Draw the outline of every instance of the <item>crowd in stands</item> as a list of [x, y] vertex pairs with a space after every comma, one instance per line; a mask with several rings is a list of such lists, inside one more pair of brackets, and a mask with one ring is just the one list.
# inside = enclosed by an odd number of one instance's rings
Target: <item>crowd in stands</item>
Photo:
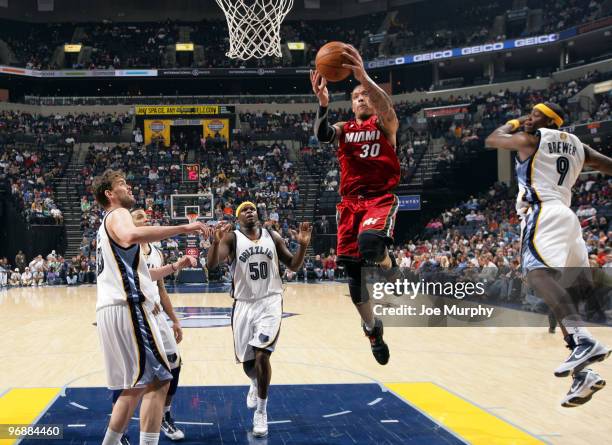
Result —
[[27, 222], [33, 224], [63, 224], [62, 209], [58, 207], [54, 199], [54, 180], [61, 178], [64, 174], [72, 153], [73, 144], [83, 136], [100, 137], [115, 136], [120, 133], [124, 124], [132, 117], [128, 115], [104, 114], [52, 115], [47, 116], [3, 110], [0, 114], [0, 180], [7, 182], [12, 200]]
[[[545, 14], [543, 14], [543, 26], [542, 31], [547, 32], [557, 32], [580, 23], [586, 23], [594, 20], [602, 16], [609, 15], [610, 11], [605, 10], [605, 2], [600, 0], [552, 0], [546, 5]], [[531, 0], [528, 5], [535, 8], [542, 7], [542, 2], [535, 0]]]
[[0, 286], [23, 287], [32, 286], [94, 284], [96, 280], [96, 264], [94, 255], [86, 256], [81, 254], [72, 258], [65, 258], [54, 250], [45, 257], [38, 255], [29, 261], [23, 252], [19, 251], [12, 262], [6, 257], [0, 259]]
[[129, 113], [119, 114], [104, 114], [92, 113], [44, 115], [13, 111], [0, 111], [0, 143], [10, 143], [20, 139], [26, 139], [37, 144], [41, 144], [51, 140], [58, 140], [68, 143], [78, 142], [79, 138], [83, 136], [98, 137], [102, 138], [110, 136], [116, 136], [120, 134], [124, 125], [133, 118]]
[[52, 63], [52, 58], [57, 47], [70, 42], [74, 29], [74, 25], [59, 23], [33, 23], [2, 20], [0, 24], [0, 40], [6, 43], [12, 56], [9, 60], [15, 65], [31, 69], [57, 69], [62, 68]]
[[61, 177], [64, 173], [72, 151], [72, 146], [62, 146], [56, 147], [51, 151], [42, 146], [19, 149], [7, 144], [0, 144], [0, 181], [6, 182], [10, 189], [10, 196], [16, 208], [29, 224], [63, 224], [63, 214], [54, 201], [54, 195], [53, 180]]
[[[444, 0], [437, 3], [435, 8], [423, 8], [418, 5], [410, 5], [402, 9], [391, 25], [381, 51], [381, 56], [389, 56], [414, 51], [441, 49], [474, 45], [537, 34], [560, 31], [575, 25], [588, 22], [610, 14], [609, 7], [605, 7], [603, 0], [569, 0], [529, 1], [529, 9], [541, 11], [542, 23], [540, 28], [526, 33], [527, 13], [520, 26], [506, 26], [504, 32], [495, 33], [494, 20], [496, 16], [504, 15], [513, 8], [513, 2], [502, 0], [487, 2], [476, 1], [458, 2], [450, 0]], [[441, 10], [445, 11], [444, 15], [439, 14]], [[448, 22], [448, 17], [452, 17], [452, 21]]]
[[[246, 64], [269, 67], [292, 66], [306, 66], [312, 64], [317, 51], [324, 43], [334, 40], [350, 42], [360, 50], [365, 59], [391, 56], [413, 51], [420, 51], [473, 45], [529, 35], [558, 31], [611, 14], [608, 5], [604, 0], [533, 0], [529, 2], [529, 9], [540, 11], [540, 28], [527, 30], [527, 24], [539, 21], [527, 19], [528, 12], [519, 23], [508, 20], [501, 28], [493, 26], [496, 16], [504, 15], [513, 8], [514, 2], [510, 0], [498, 0], [491, 2], [442, 0], [433, 7], [424, 8], [420, 2], [400, 7], [390, 22], [385, 21], [387, 14], [380, 13], [330, 20], [298, 21], [286, 20], [281, 27], [282, 42], [306, 42], [304, 53], [285, 50], [282, 58], [269, 57], [248, 62], [229, 59], [225, 55], [229, 46], [226, 20], [204, 20], [200, 22], [118, 23], [110, 22], [79, 24], [80, 34], [76, 42], [92, 48], [90, 55], [72, 63], [71, 68], [107, 69], [124, 68], [154, 68], [186, 66], [164, 56], [175, 52], [166, 50], [179, 41], [179, 26], [189, 35], [189, 41], [203, 50], [202, 56], [192, 57], [190, 66], [200, 68], [223, 67], [238, 67]], [[38, 69], [59, 69], [51, 60], [57, 46], [72, 42], [76, 26], [68, 24], [32, 24], [4, 21], [0, 31], [0, 40], [4, 40], [15, 54], [15, 64]]]
[[228, 147], [225, 139], [219, 138], [215, 144], [214, 138], [202, 140], [197, 147], [179, 137], [171, 147], [166, 148], [160, 143], [155, 142], [149, 145], [135, 143], [110, 146], [99, 144], [90, 146], [81, 175], [84, 179], [82, 183], [77, 185], [77, 191], [82, 198], [81, 205], [82, 216], [81, 225], [85, 237], [84, 242], [88, 251], [95, 251], [95, 234], [101, 218], [101, 210], [94, 201], [91, 186], [94, 177], [108, 168], [124, 170], [137, 202], [136, 206], [144, 208], [153, 224], [169, 224], [174, 219], [184, 217], [184, 208], [171, 209], [170, 195], [187, 193], [183, 188], [181, 167], [189, 151], [196, 152], [200, 166], [200, 188], [188, 192], [211, 195], [214, 208], [200, 209], [209, 212], [216, 219], [232, 218], [238, 204], [246, 200], [255, 202], [261, 219], [277, 227], [280, 233], [288, 239], [290, 227], [296, 227], [295, 210], [299, 200], [299, 183], [294, 165], [288, 158], [288, 151], [284, 144], [275, 144], [268, 146], [237, 139]]
[[87, 25], [83, 26], [86, 33], [82, 41], [84, 45], [92, 47], [92, 52], [90, 60], [87, 66], [74, 65], [74, 68], [105, 69], [138, 68], [160, 67], [164, 66], [163, 56], [167, 46], [175, 43], [178, 39], [178, 25], [168, 21], [164, 23], [140, 23], [136, 24], [107, 22]]

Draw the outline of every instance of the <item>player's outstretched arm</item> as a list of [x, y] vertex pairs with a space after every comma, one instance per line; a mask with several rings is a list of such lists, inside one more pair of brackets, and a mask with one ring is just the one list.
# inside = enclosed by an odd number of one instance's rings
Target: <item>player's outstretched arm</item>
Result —
[[365, 69], [363, 60], [357, 49], [351, 45], [347, 45], [346, 50], [343, 54], [350, 62], [349, 64], [343, 64], [344, 67], [352, 69], [355, 78], [366, 90], [373, 106], [379, 119], [379, 123], [384, 131], [387, 137], [394, 137], [399, 127], [399, 122], [395, 111], [393, 102], [389, 95], [370, 78]]
[[195, 222], [190, 224], [174, 226], [148, 226], [136, 227], [132, 221], [132, 217], [128, 210], [123, 208], [119, 208], [112, 212], [106, 220], [106, 228], [114, 241], [124, 248], [134, 244], [139, 244], [160, 241], [167, 238], [182, 234], [201, 233], [205, 236], [210, 236], [212, 229], [208, 226], [200, 222]]
[[159, 268], [153, 268], [149, 269], [149, 271], [152, 281], [158, 281], [173, 273], [175, 273], [186, 267], [195, 267], [197, 263], [197, 259], [194, 257], [189, 255], [185, 255], [179, 260], [177, 262], [165, 265]]
[[280, 261], [293, 271], [296, 272], [301, 268], [304, 260], [307, 248], [310, 242], [312, 231], [312, 225], [307, 222], [300, 223], [299, 232], [292, 230], [291, 232], [293, 237], [297, 240], [299, 246], [295, 256], [290, 252], [281, 236], [276, 231], [270, 230], [272, 236], [276, 246]]
[[583, 143], [585, 154], [585, 164], [598, 171], [607, 175], [612, 175], [612, 159], [600, 153], [591, 147]]
[[235, 234], [230, 233], [232, 226], [226, 221], [221, 222], [215, 227], [213, 243], [209, 249], [207, 256], [207, 266], [209, 270], [214, 268], [234, 254], [234, 240]]
[[328, 81], [316, 70], [310, 70], [310, 78], [313, 91], [319, 100], [319, 106], [316, 117], [314, 127], [314, 131], [315, 135], [320, 142], [332, 143], [340, 138], [344, 122], [340, 122], [333, 125], [329, 125], [328, 118], [329, 94], [326, 86]]

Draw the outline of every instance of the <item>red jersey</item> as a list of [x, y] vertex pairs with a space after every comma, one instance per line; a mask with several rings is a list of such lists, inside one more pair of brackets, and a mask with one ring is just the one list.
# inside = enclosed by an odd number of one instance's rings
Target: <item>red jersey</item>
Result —
[[362, 195], [367, 196], [384, 194], [392, 190], [399, 184], [400, 176], [400, 167], [395, 148], [388, 140], [376, 124], [378, 117], [374, 115], [360, 124], [353, 120], [346, 122], [342, 129], [342, 135], [339, 142], [338, 155], [341, 173], [340, 186], [340, 196], [353, 196]]

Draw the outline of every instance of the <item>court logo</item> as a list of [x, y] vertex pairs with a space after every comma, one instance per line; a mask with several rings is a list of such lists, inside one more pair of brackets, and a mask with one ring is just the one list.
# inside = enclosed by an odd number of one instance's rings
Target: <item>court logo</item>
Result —
[[[181, 327], [186, 328], [209, 328], [230, 326], [231, 322], [232, 308], [228, 307], [176, 307], [175, 312], [181, 323]], [[283, 318], [291, 317], [298, 314], [283, 312]]]

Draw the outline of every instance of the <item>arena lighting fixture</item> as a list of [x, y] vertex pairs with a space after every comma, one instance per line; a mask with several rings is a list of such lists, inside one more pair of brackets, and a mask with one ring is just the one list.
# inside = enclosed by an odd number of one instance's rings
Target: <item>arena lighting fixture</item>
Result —
[[287, 43], [289, 50], [304, 50], [305, 48], [305, 43], [303, 42], [289, 42]]
[[195, 50], [194, 49], [194, 44], [192, 43], [177, 43], [176, 46], [176, 51], [183, 51], [187, 52]]
[[67, 53], [78, 53], [81, 51], [82, 45], [83, 44], [65, 44], [64, 47], [64, 52]]

